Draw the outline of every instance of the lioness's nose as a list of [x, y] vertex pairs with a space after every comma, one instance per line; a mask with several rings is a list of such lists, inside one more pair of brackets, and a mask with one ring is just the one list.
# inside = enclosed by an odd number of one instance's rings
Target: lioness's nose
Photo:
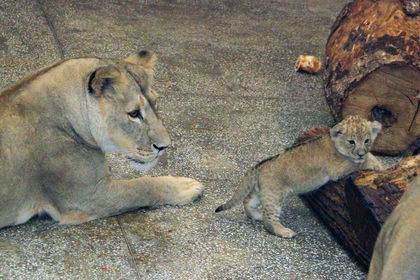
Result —
[[153, 147], [159, 151], [162, 151], [168, 147], [170, 145], [164, 146], [158, 146], [155, 144], [153, 144]]

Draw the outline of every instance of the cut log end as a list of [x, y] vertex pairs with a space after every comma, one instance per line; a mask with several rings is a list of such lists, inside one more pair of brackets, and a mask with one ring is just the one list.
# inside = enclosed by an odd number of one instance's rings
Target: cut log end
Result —
[[376, 152], [387, 154], [397, 154], [402, 152], [408, 148], [410, 144], [416, 140], [420, 134], [420, 114], [418, 114], [420, 101], [420, 71], [413, 67], [408, 65], [402, 66], [387, 66], [381, 67], [371, 73], [362, 81], [349, 93], [347, 101], [343, 107], [342, 113], [344, 118], [349, 115], [359, 115], [367, 119], [379, 121], [383, 125], [383, 129], [381, 133], [378, 137], [372, 150]]
[[325, 81], [325, 92], [327, 101], [336, 120], [339, 121], [348, 115], [359, 115], [372, 120], [378, 120], [383, 124], [384, 128], [374, 145], [373, 151], [385, 154], [398, 154], [409, 148], [420, 136], [419, 126], [417, 113], [419, 105], [420, 85], [420, 17], [416, 16], [420, 10], [420, 0], [354, 0], [342, 10], [333, 27], [326, 46], [326, 59], [324, 75]]

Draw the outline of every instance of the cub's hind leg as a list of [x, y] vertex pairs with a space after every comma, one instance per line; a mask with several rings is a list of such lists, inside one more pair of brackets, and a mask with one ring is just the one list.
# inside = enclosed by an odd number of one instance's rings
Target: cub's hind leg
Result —
[[247, 215], [250, 219], [257, 220], [263, 220], [263, 216], [260, 209], [261, 203], [261, 201], [259, 195], [254, 191], [253, 191], [243, 200], [244, 208]]
[[282, 204], [287, 196], [289, 192], [285, 190], [271, 191], [273, 190], [266, 190], [261, 192], [261, 196], [262, 210], [264, 223], [267, 230], [276, 235], [286, 238], [290, 238], [296, 235], [296, 234], [293, 230], [282, 225], [280, 221], [281, 215], [281, 208]]

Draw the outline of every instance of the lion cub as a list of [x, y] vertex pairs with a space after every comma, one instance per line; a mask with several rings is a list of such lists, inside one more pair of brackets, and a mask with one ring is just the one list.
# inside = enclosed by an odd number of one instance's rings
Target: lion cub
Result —
[[337, 180], [355, 171], [362, 169], [372, 169], [378, 171], [383, 170], [383, 164], [368, 151], [382, 127], [378, 121], [371, 122], [357, 116], [349, 116], [325, 133], [302, 143], [297, 144], [277, 155], [261, 162], [249, 171], [231, 199], [225, 204], [217, 208], [216, 212], [230, 209], [242, 199], [246, 213], [251, 218], [257, 220], [263, 220], [268, 230], [276, 235], [284, 237], [293, 237], [296, 232], [283, 226], [280, 222], [281, 207], [286, 197], [292, 194], [299, 194], [315, 190], [331, 180]]

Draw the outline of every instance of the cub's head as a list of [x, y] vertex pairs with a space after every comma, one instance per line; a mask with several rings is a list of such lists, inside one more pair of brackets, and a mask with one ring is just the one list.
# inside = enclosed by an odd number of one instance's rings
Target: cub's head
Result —
[[352, 160], [357, 163], [363, 163], [368, 152], [375, 139], [382, 127], [380, 123], [376, 121], [371, 122], [358, 116], [349, 116], [333, 127], [330, 131], [330, 135], [338, 151], [343, 155], [350, 158]]
[[156, 113], [155, 103], [157, 96], [156, 92], [150, 87], [153, 77], [153, 68], [157, 60], [156, 55], [148, 51], [141, 51], [130, 56], [124, 60], [101, 59], [99, 67], [86, 78], [87, 100], [87, 108], [90, 124], [90, 130], [95, 140], [104, 152], [116, 152], [125, 156], [138, 167], [144, 169], [153, 166], [166, 147], [170, 144], [170, 138], [165, 128]]

